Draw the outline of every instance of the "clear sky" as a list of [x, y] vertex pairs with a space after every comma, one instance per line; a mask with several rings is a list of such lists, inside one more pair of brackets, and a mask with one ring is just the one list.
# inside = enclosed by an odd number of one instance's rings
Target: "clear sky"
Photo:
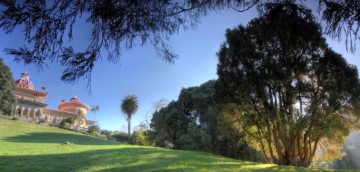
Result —
[[[14, 79], [19, 79], [22, 72], [29, 72], [36, 89], [39, 91], [42, 85], [46, 85], [49, 94], [46, 102], [49, 108], [57, 109], [58, 104], [63, 99], [67, 101], [72, 97], [76, 95], [82, 102], [90, 106], [97, 105], [100, 107], [100, 112], [96, 113], [96, 119], [102, 129], [126, 131], [127, 127], [126, 121], [120, 109], [121, 99], [130, 94], [138, 96], [139, 108], [132, 121], [132, 128], [136, 127], [141, 121], [150, 120], [152, 116], [153, 104], [161, 99], [165, 99], [169, 101], [177, 99], [181, 89], [193, 86], [197, 86], [211, 79], [217, 79], [216, 71], [217, 59], [216, 53], [220, 47], [221, 43], [225, 41], [225, 29], [232, 28], [240, 24], [246, 25], [251, 19], [257, 16], [255, 9], [242, 13], [231, 11], [223, 11], [206, 16], [201, 19], [201, 22], [195, 30], [180, 30], [178, 34], [170, 37], [169, 43], [179, 57], [174, 64], [168, 64], [162, 60], [151, 46], [136, 47], [130, 50], [123, 51], [119, 62], [115, 64], [110, 63], [105, 60], [97, 62], [93, 71], [91, 84], [92, 86], [92, 94], [89, 94], [89, 90], [87, 87], [87, 79], [82, 79], [73, 85], [64, 83], [60, 79], [62, 73], [64, 69], [59, 63], [48, 63], [48, 66], [42, 70], [37, 69], [34, 65], [28, 65], [18, 64], [13, 62], [13, 57], [5, 54], [3, 49], [21, 47], [24, 43], [24, 38], [18, 30], [7, 36], [0, 30], [0, 56], [11, 69]], [[346, 58], [348, 62], [360, 67], [360, 63], [359, 50], [352, 54], [346, 52], [345, 43], [328, 39], [329, 45], [337, 52], [341, 54]], [[90, 37], [90, 32], [85, 23], [78, 23], [73, 44], [75, 48], [83, 46], [87, 42]], [[91, 111], [86, 118], [94, 120], [94, 115]]]

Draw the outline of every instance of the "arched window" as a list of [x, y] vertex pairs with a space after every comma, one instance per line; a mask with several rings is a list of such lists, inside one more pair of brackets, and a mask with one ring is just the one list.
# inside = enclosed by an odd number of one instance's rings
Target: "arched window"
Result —
[[29, 114], [29, 110], [30, 109], [26, 108], [24, 109], [22, 114], [26, 116], [30, 115]]
[[49, 120], [49, 118], [47, 114], [44, 115], [44, 120], [47, 121]]
[[40, 118], [41, 117], [41, 113], [40, 109], [38, 109], [35, 114], [37, 118]]
[[33, 109], [31, 109], [29, 113], [30, 117], [35, 118], [35, 110]]

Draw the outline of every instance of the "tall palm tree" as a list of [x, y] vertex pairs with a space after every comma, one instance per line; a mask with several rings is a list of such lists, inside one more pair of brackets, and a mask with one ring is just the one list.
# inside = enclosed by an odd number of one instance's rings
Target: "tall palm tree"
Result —
[[130, 144], [131, 124], [131, 119], [132, 117], [136, 112], [138, 108], [138, 106], [137, 97], [133, 95], [128, 95], [122, 100], [121, 109], [124, 114], [125, 117], [128, 122], [128, 141]]
[[94, 113], [94, 121], [96, 124], [96, 121], [95, 116], [97, 112], [99, 112], [100, 109], [98, 105], [94, 106], [92, 106], [91, 111], [92, 112]]

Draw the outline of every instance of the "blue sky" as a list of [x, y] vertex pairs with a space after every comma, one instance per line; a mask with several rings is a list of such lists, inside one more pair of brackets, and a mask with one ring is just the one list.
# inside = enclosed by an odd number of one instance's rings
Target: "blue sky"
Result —
[[[96, 121], [98, 121], [102, 129], [127, 131], [127, 123], [121, 112], [120, 107], [121, 100], [126, 96], [130, 94], [134, 94], [138, 97], [139, 105], [139, 109], [133, 118], [132, 123], [132, 128], [136, 127], [141, 121], [150, 120], [152, 115], [153, 108], [153, 104], [161, 99], [165, 99], [169, 101], [177, 99], [181, 89], [193, 86], [197, 86], [211, 79], [217, 79], [216, 70], [217, 60], [216, 53], [220, 47], [221, 43], [225, 41], [225, 29], [232, 28], [240, 24], [246, 25], [252, 19], [258, 15], [254, 9], [243, 13], [239, 13], [232, 11], [223, 11], [206, 16], [201, 19], [201, 22], [195, 30], [180, 30], [178, 34], [171, 36], [169, 42], [175, 52], [179, 57], [174, 64], [168, 64], [162, 60], [151, 46], [136, 47], [132, 49], [123, 51], [119, 62], [115, 64], [110, 63], [105, 60], [98, 62], [93, 70], [91, 83], [92, 87], [92, 94], [89, 94], [89, 90], [87, 87], [87, 79], [82, 79], [74, 84], [67, 84], [59, 80], [64, 69], [59, 63], [48, 63], [48, 67], [41, 70], [37, 69], [34, 65], [25, 65], [13, 62], [13, 57], [5, 54], [2, 49], [19, 47], [24, 44], [24, 40], [19, 30], [7, 35], [0, 31], [0, 56], [11, 69], [14, 79], [19, 79], [21, 73], [25, 71], [29, 72], [36, 89], [39, 90], [42, 85], [46, 85], [49, 95], [46, 102], [49, 108], [57, 109], [57, 105], [61, 102], [62, 99], [68, 100], [75, 95], [84, 103], [90, 106], [97, 105], [100, 107], [100, 112], [96, 113]], [[350, 63], [360, 66], [359, 50], [353, 54], [346, 52], [345, 46], [345, 42], [328, 39], [329, 45], [337, 52], [343, 55], [347, 60]], [[87, 30], [86, 24], [80, 22], [77, 27], [72, 45], [76, 48], [82, 48], [90, 37], [90, 31]], [[93, 120], [95, 115], [90, 111], [87, 118]]]

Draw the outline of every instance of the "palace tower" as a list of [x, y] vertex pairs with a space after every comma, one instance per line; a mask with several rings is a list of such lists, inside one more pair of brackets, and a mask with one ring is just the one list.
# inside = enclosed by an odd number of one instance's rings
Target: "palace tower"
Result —
[[87, 115], [90, 110], [89, 106], [85, 104], [80, 102], [80, 99], [75, 96], [67, 102], [63, 100], [61, 102], [58, 106], [58, 110], [47, 108], [45, 101], [48, 95], [46, 91], [46, 87], [42, 86], [40, 91], [36, 90], [33, 84], [30, 80], [30, 76], [27, 72], [21, 73], [21, 78], [15, 81], [16, 88], [15, 93], [17, 100], [16, 107], [17, 113], [22, 119], [30, 121], [41, 121], [46, 123], [50, 125], [57, 126], [60, 124], [61, 120], [66, 119], [73, 116], [77, 119], [72, 129], [79, 129], [85, 131], [89, 126], [93, 125], [93, 121], [86, 120]]

